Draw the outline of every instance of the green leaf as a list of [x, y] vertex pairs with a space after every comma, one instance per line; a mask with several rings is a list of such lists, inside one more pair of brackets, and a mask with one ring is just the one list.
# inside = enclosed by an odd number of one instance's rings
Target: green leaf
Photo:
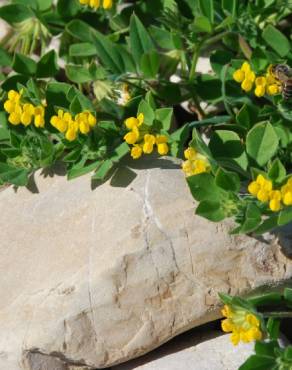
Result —
[[160, 65], [159, 54], [154, 50], [150, 52], [142, 55], [141, 62], [141, 70], [145, 77], [155, 79], [159, 70]]
[[91, 43], [87, 42], [83, 43], [79, 43], [71, 45], [69, 49], [69, 55], [72, 57], [86, 57], [95, 56], [97, 55], [97, 51], [95, 45]]
[[255, 346], [255, 351], [257, 355], [265, 356], [270, 357], [275, 357], [275, 349], [279, 348], [279, 346], [278, 342], [273, 340], [274, 341], [264, 342], [256, 341]]
[[13, 167], [5, 163], [0, 163], [0, 180], [5, 183], [9, 183], [13, 184], [17, 186], [23, 186], [27, 185], [28, 181], [29, 170], [26, 169]]
[[245, 128], [249, 128], [254, 125], [257, 121], [258, 117], [258, 110], [256, 106], [247, 104], [244, 104], [239, 111], [236, 116], [236, 120], [238, 124]]
[[14, 57], [14, 59], [12, 67], [13, 68], [15, 72], [20, 73], [24, 75], [32, 76], [35, 75], [35, 74], [37, 70], [37, 64], [35, 61], [28, 57], [24, 55], [16, 53]]
[[51, 50], [43, 56], [37, 64], [36, 77], [40, 78], [44, 78], [53, 77], [57, 74], [59, 70], [57, 62], [57, 56], [55, 51]]
[[64, 83], [54, 82], [47, 84], [46, 94], [46, 98], [48, 105], [57, 106], [67, 108], [69, 107], [69, 102], [67, 98], [67, 95], [71, 87], [71, 85]]
[[96, 30], [91, 27], [86, 23], [80, 20], [75, 19], [77, 20], [73, 20], [67, 24], [66, 28], [66, 32], [67, 32], [72, 36], [81, 41], [95, 44], [96, 38]]
[[153, 110], [149, 104], [144, 100], [142, 100], [139, 105], [138, 110], [138, 114], [143, 113], [144, 115], [144, 123], [149, 126], [151, 126], [153, 123], [155, 116], [155, 114]]
[[257, 73], [263, 72], [267, 67], [269, 65], [269, 61], [266, 54], [261, 48], [257, 47], [252, 53], [251, 60], [252, 65], [254, 69]]
[[232, 60], [233, 55], [231, 52], [224, 50], [216, 50], [216, 51], [212, 53], [210, 57], [210, 61], [213, 71], [220, 77], [222, 69], [222, 68]]
[[78, 1], [74, 0], [58, 0], [57, 7], [58, 12], [62, 17], [67, 18], [72, 18], [76, 16], [81, 9], [81, 7]]
[[173, 41], [172, 33], [166, 30], [155, 26], [151, 26], [149, 29], [151, 35], [153, 39], [158, 45], [160, 47], [164, 49], [173, 50], [171, 49], [176, 49], [175, 45]]
[[205, 173], [194, 175], [194, 176], [187, 177], [187, 182], [189, 186], [191, 192], [194, 198], [198, 201], [208, 200], [213, 202], [217, 202], [224, 197], [224, 195], [227, 193], [216, 185], [214, 177], [211, 174]]
[[214, 22], [214, 6], [213, 1], [215, 0], [199, 0], [199, 6], [202, 14], [208, 18], [211, 24], [215, 23]]
[[280, 226], [286, 225], [292, 221], [292, 207], [290, 206], [291, 207], [286, 207], [279, 213], [278, 224]]
[[259, 123], [251, 129], [247, 135], [246, 144], [246, 148], [248, 155], [256, 161], [260, 166], [264, 166], [275, 154], [278, 148], [279, 140], [277, 135], [273, 127], [270, 123]]
[[6, 50], [1, 47], [0, 48], [0, 66], [11, 66], [12, 62], [12, 58], [11, 57], [7, 52]]
[[229, 14], [234, 18], [236, 16], [237, 4], [237, 0], [222, 0], [222, 8], [225, 12], [225, 13]]
[[258, 294], [253, 294], [247, 298], [248, 302], [249, 302], [255, 306], [269, 305], [274, 304], [278, 304], [282, 302], [282, 294], [281, 294], [277, 292], [270, 292], [266, 293], [262, 293], [257, 295]]
[[12, 89], [16, 90], [17, 88], [18, 83], [20, 83], [23, 85], [25, 85], [29, 79], [29, 78], [30, 77], [19, 74], [18, 74], [7, 78], [3, 83], [1, 86], [4, 91], [8, 91]]
[[198, 32], [203, 32], [208, 33], [212, 32], [212, 25], [210, 22], [209, 18], [208, 18], [205, 16], [197, 16], [195, 19], [193, 26], [194, 30]]
[[272, 358], [265, 357], [257, 355], [251, 355], [244, 364], [240, 366], [238, 370], [272, 370], [276, 364], [275, 360]]
[[133, 14], [130, 21], [130, 39], [131, 49], [134, 59], [138, 66], [139, 64], [140, 66], [140, 62], [142, 55], [153, 50], [155, 50], [155, 47], [153, 42], [149, 34], [144, 26], [139, 19], [135, 14]]
[[25, 20], [34, 16], [34, 14], [30, 8], [24, 5], [18, 4], [10, 4], [12, 5], [8, 5], [0, 7], [0, 18], [4, 19], [7, 22], [13, 25], [15, 23], [19, 23]]
[[169, 130], [171, 126], [173, 115], [173, 109], [171, 108], [160, 108], [155, 111], [155, 119], [161, 122], [163, 130], [168, 131], [170, 131]]
[[93, 171], [100, 165], [101, 161], [99, 160], [98, 160], [86, 166], [74, 166], [68, 171], [67, 176], [68, 180], [71, 180], [80, 176], [82, 176]]
[[216, 222], [222, 221], [226, 216], [224, 211], [221, 206], [219, 202], [209, 200], [205, 200], [201, 202], [200, 203], [196, 210], [196, 214], [201, 216], [211, 221]]
[[266, 43], [282, 57], [284, 57], [289, 53], [290, 49], [290, 42], [286, 37], [286, 36], [273, 26], [272, 25], [268, 25], [264, 30], [262, 36]]
[[272, 230], [278, 226], [278, 214], [277, 214], [270, 217], [263, 221], [260, 225], [254, 232], [255, 235], [261, 235], [267, 232]]
[[92, 176], [92, 180], [104, 180], [104, 179], [109, 172], [112, 168], [114, 166], [114, 162], [112, 160], [108, 159], [104, 161], [103, 161], [96, 171], [94, 175]]
[[66, 75], [70, 81], [77, 83], [84, 83], [89, 82], [93, 80], [91, 75], [89, 69], [81, 65], [66, 65], [65, 69]]
[[271, 339], [273, 339], [277, 340], [279, 336], [280, 326], [281, 320], [270, 317], [268, 320], [267, 325], [267, 330]]
[[268, 177], [274, 182], [279, 183], [283, 181], [286, 176], [286, 170], [284, 166], [281, 161], [277, 158], [276, 158], [271, 165], [271, 166], [268, 172]]
[[241, 185], [239, 176], [237, 173], [225, 170], [223, 168], [219, 168], [216, 173], [215, 178], [216, 185], [227, 191], [238, 192], [239, 192], [240, 188]]
[[234, 132], [226, 130], [216, 130], [210, 139], [209, 147], [212, 153], [213, 157], [219, 160], [223, 160], [226, 164], [226, 160], [229, 160], [231, 164], [234, 162], [238, 165], [244, 170], [246, 170], [248, 165], [248, 161], [243, 144], [242, 144], [239, 136]]
[[244, 219], [241, 226], [237, 229], [236, 228], [236, 233], [246, 234], [254, 230], [258, 227], [261, 222], [261, 212], [257, 207], [256, 205], [252, 203], [248, 203], [248, 204], [245, 211], [244, 218]]

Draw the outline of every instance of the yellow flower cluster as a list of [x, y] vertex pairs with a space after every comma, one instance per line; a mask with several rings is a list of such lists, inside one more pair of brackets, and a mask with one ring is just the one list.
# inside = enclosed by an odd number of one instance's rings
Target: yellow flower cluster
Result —
[[[86, 5], [91, 7], [92, 8], [98, 9], [101, 5], [101, 0], [79, 0], [80, 4], [82, 5]], [[112, 8], [113, 2], [112, 0], [103, 0], [102, 5], [102, 6], [104, 9], [108, 9]]]
[[58, 115], [53, 116], [50, 121], [51, 125], [55, 127], [58, 131], [65, 134], [65, 138], [69, 141], [74, 141], [77, 137], [79, 132], [85, 135], [89, 133], [92, 128], [96, 125], [96, 119], [90, 112], [86, 111], [78, 114], [73, 118], [69, 112], [65, 112], [59, 108]]
[[256, 197], [260, 201], [264, 203], [269, 201], [269, 207], [272, 211], [277, 212], [282, 208], [282, 205], [288, 206], [292, 206], [292, 178], [289, 179], [286, 184], [281, 187], [281, 189], [275, 190], [273, 187], [272, 181], [268, 180], [262, 175], [258, 175], [256, 180], [251, 182], [248, 187], [249, 193]]
[[136, 117], [131, 117], [125, 120], [125, 125], [130, 131], [124, 136], [124, 140], [130, 145], [134, 145], [131, 149], [131, 155], [133, 159], [137, 159], [141, 157], [143, 153], [146, 154], [151, 154], [154, 149], [154, 145], [157, 145], [157, 150], [160, 155], [165, 155], [168, 153], [169, 149], [167, 142], [168, 140], [167, 136], [163, 135], [156, 135], [150, 134], [144, 124], [144, 116], [142, 112]]
[[186, 159], [187, 160], [182, 163], [182, 168], [184, 172], [187, 177], [189, 176], [196, 175], [201, 173], [208, 172], [210, 169], [210, 164], [207, 158], [201, 154], [197, 152], [194, 148], [190, 147], [184, 151], [184, 155]]
[[260, 320], [251, 312], [240, 307], [230, 307], [229, 305], [225, 305], [221, 312], [222, 312], [222, 315], [226, 317], [221, 323], [222, 330], [225, 332], [232, 332], [230, 339], [233, 345], [237, 345], [241, 341], [245, 342], [245, 343], [253, 341], [262, 339], [262, 333], [260, 329]]
[[29, 103], [25, 103], [21, 102], [22, 91], [18, 92], [14, 90], [10, 90], [8, 93], [8, 99], [5, 101], [4, 106], [5, 111], [9, 114], [8, 121], [13, 125], [17, 125], [21, 124], [25, 126], [29, 126], [33, 122], [36, 127], [44, 127], [45, 123], [45, 119], [44, 118], [45, 114], [45, 110], [43, 105], [34, 106], [33, 104]]
[[242, 65], [241, 68], [236, 70], [233, 74], [233, 78], [236, 82], [241, 83], [241, 87], [244, 91], [248, 92], [252, 90], [255, 84], [255, 88], [254, 92], [257, 97], [263, 97], [265, 94], [272, 95], [280, 94], [281, 88], [280, 82], [276, 80], [271, 71], [271, 67], [270, 65], [265, 76], [261, 76], [257, 77], [256, 76], [249, 63], [245, 61]]

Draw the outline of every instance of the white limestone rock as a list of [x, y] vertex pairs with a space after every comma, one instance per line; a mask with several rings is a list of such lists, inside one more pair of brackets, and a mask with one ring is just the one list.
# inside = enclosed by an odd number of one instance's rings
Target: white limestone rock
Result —
[[[144, 354], [182, 332], [219, 317], [217, 292], [242, 293], [263, 285], [272, 284], [292, 277], [292, 263], [282, 255], [275, 237], [268, 243], [245, 236], [229, 236], [229, 223], [214, 224], [194, 215], [194, 204], [180, 167], [169, 159], [151, 159], [135, 162], [136, 170], [123, 170], [110, 181], [91, 191], [89, 175], [69, 182], [62, 176], [36, 176], [37, 193], [23, 188], [16, 191], [11, 187], [0, 192], [0, 221], [2, 238], [0, 248], [1, 293], [0, 310], [0, 369], [19, 370], [36, 370], [38, 362], [55, 363], [56, 370], [87, 367], [91, 369], [107, 367]], [[132, 175], [132, 183], [126, 184]]]
[[254, 343], [245, 344], [241, 343], [235, 347], [232, 345], [229, 339], [229, 335], [224, 335], [187, 348], [146, 362], [142, 364], [139, 364], [140, 360], [132, 361], [129, 363], [117, 366], [114, 370], [186, 370], [190, 369], [199, 370], [237, 370], [253, 352]]

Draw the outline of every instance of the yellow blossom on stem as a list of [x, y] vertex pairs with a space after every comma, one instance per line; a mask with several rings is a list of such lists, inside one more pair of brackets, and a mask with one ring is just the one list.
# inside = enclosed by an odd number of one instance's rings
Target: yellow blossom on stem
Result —
[[69, 112], [65, 112], [60, 108], [57, 115], [52, 116], [50, 121], [51, 125], [55, 127], [58, 131], [65, 134], [65, 138], [69, 141], [73, 141], [77, 139], [79, 131], [82, 134], [87, 135], [97, 123], [96, 119], [94, 115], [88, 111], [86, 111], [79, 113], [74, 117]]
[[231, 342], [236, 345], [241, 341], [245, 342], [249, 342], [262, 339], [262, 333], [260, 327], [260, 321], [257, 316], [253, 313], [243, 308], [235, 306], [225, 305], [222, 311], [223, 316], [227, 318], [221, 321], [221, 326], [223, 331], [232, 333], [230, 337]]
[[207, 158], [199, 153], [194, 149], [195, 148], [190, 147], [184, 151], [184, 155], [186, 159], [187, 160], [182, 163], [182, 168], [186, 176], [191, 176], [210, 171], [210, 164]]
[[137, 127], [138, 126], [134, 126], [132, 130], [133, 131], [128, 132], [124, 137], [124, 139], [127, 143], [128, 144], [132, 145], [136, 143], [138, 141], [139, 137], [139, 131]]
[[8, 93], [8, 100], [5, 101], [4, 106], [5, 111], [9, 114], [8, 120], [11, 124], [16, 125], [21, 124], [25, 126], [29, 126], [33, 121], [35, 126], [36, 127], [44, 127], [45, 123], [44, 117], [45, 115], [45, 108], [41, 105], [36, 107], [30, 103], [23, 103], [21, 100], [22, 95], [22, 91], [18, 92], [14, 90], [10, 90]]
[[146, 134], [145, 136], [144, 134], [144, 139], [143, 152], [146, 154], [151, 154], [153, 152], [155, 141], [156, 143], [155, 136], [150, 134]]
[[143, 152], [142, 147], [139, 145], [134, 145], [131, 150], [131, 155], [133, 159], [137, 159], [141, 157]]

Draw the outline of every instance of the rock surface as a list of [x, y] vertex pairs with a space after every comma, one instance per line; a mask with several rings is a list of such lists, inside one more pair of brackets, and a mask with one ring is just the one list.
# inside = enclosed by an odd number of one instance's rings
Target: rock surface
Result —
[[199, 344], [151, 360], [147, 359], [148, 360], [142, 364], [140, 359], [132, 361], [126, 364], [116, 366], [113, 370], [186, 370], [190, 369], [199, 370], [237, 370], [253, 352], [254, 343], [245, 344], [241, 343], [235, 347], [230, 343], [229, 335], [224, 335], [213, 339], [205, 341]]
[[170, 159], [150, 159], [137, 163], [135, 170], [123, 169], [111, 181], [91, 190], [89, 176], [84, 176], [68, 183], [64, 176], [36, 176], [36, 186], [32, 190], [7, 188], [0, 193], [0, 220], [2, 236], [0, 248], [1, 293], [0, 312], [0, 369], [19, 370], [69, 370], [102, 368], [128, 360], [149, 351], [182, 332], [218, 317], [218, 292], [242, 293], [263, 285], [272, 284], [292, 277], [292, 263], [281, 254], [276, 238], [269, 243], [244, 236], [230, 236], [228, 223], [214, 224], [194, 215], [194, 204], [179, 166]]

